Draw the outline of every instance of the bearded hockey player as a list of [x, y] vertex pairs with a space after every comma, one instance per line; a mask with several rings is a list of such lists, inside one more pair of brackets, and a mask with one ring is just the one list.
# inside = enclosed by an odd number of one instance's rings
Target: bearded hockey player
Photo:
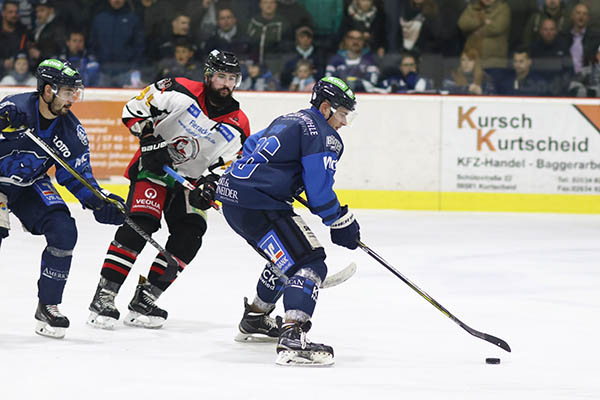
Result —
[[[30, 129], [94, 187], [101, 190], [94, 178], [89, 161], [90, 155], [86, 132], [70, 109], [74, 102], [82, 100], [84, 90], [80, 74], [68, 63], [53, 59], [49, 59], [40, 63], [36, 71], [37, 91], [5, 97], [0, 104], [0, 199], [0, 243], [8, 234], [8, 209], [12, 212], [30, 233], [45, 236], [47, 244], [42, 254], [40, 277], [38, 281], [38, 305], [34, 316], [38, 322], [35, 332], [41, 335], [57, 338], [63, 338], [70, 321], [58, 309], [68, 277], [77, 236], [76, 226], [67, 206], [56, 190], [47, 173], [49, 167], [56, 166], [56, 181], [65, 187], [80, 201], [84, 208], [93, 210], [95, 218], [99, 223], [121, 225], [124, 219], [123, 215], [116, 206], [103, 202], [28, 137], [23, 132]], [[120, 197], [104, 192], [110, 197], [124, 203]]]
[[[127, 203], [130, 217], [150, 235], [160, 228], [161, 215], [164, 215], [170, 234], [165, 248], [180, 261], [180, 271], [192, 261], [202, 244], [202, 238], [207, 228], [206, 211], [213, 203], [218, 175], [213, 170], [236, 158], [249, 132], [249, 121], [231, 94], [241, 79], [240, 66], [235, 54], [214, 50], [206, 57], [204, 83], [181, 78], [161, 80], [148, 87], [124, 106], [123, 121], [132, 134], [140, 138], [140, 149], [128, 167], [127, 176], [131, 181]], [[115, 297], [146, 242], [127, 225], [121, 225], [108, 249], [101, 271], [101, 278], [89, 309], [91, 313], [87, 323], [97, 328], [112, 329], [121, 315], [115, 305]], [[124, 321], [125, 325], [148, 328], [160, 328], [169, 315], [154, 303], [173, 281], [164, 281], [160, 279], [165, 272], [167, 263], [164, 256], [159, 253], [150, 267], [147, 279], [141, 276], [133, 297], [128, 306], [129, 312]], [[164, 165], [172, 166], [182, 175], [196, 184], [197, 189], [191, 192], [175, 183], [163, 170]]]
[[[287, 282], [275, 275], [269, 266], [262, 271], [258, 284], [256, 297], [250, 305], [245, 298], [245, 310], [239, 326], [240, 332], [236, 339], [240, 341], [278, 339], [276, 364], [285, 365], [301, 364], [310, 365], [326, 365], [334, 363], [332, 346], [309, 342], [305, 336], [311, 325], [310, 320], [316, 304], [320, 285], [326, 277], [325, 251], [314, 234], [299, 215], [292, 209], [293, 196], [305, 191], [311, 211], [321, 217], [323, 223], [329, 226], [333, 243], [352, 249], [358, 248], [359, 226], [347, 206], [341, 206], [333, 187], [336, 165], [343, 152], [343, 142], [337, 131], [347, 124], [355, 108], [355, 96], [343, 80], [328, 76], [320, 80], [314, 87], [311, 100], [312, 107], [277, 118], [264, 130], [249, 137], [244, 146], [243, 156], [230, 167], [218, 182], [217, 197], [223, 204], [223, 213], [230, 226], [260, 253], [264, 254], [287, 278]], [[277, 326], [269, 315], [282, 294], [286, 318]]]

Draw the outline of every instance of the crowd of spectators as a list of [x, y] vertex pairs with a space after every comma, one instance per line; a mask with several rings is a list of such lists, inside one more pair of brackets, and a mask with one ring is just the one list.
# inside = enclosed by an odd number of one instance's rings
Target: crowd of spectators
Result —
[[340, 76], [357, 92], [394, 93], [432, 93], [600, 97], [600, 0], [5, 0], [1, 1], [0, 58], [0, 85], [35, 85], [32, 73], [40, 60], [51, 57], [69, 60], [82, 73], [86, 87], [115, 87], [138, 88], [163, 77], [180, 76], [202, 80], [204, 57], [214, 48], [234, 52], [242, 62], [243, 79], [240, 88], [246, 90], [310, 91], [315, 81], [326, 75]]

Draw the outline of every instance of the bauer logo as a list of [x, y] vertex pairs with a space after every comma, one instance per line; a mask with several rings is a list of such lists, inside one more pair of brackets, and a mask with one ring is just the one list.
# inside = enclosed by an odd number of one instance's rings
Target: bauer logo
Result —
[[194, 104], [193, 104], [189, 106], [187, 110], [194, 118], [197, 118], [200, 114], [201, 112], [199, 108]]
[[281, 243], [275, 232], [271, 229], [259, 242], [259, 247], [282, 272], [285, 272], [294, 265], [294, 261], [289, 255]]

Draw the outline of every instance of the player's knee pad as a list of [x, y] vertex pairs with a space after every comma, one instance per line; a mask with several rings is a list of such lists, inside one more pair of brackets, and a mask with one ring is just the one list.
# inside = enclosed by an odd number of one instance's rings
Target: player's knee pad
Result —
[[175, 223], [173, 223], [169, 226], [170, 234], [166, 247], [167, 250], [187, 264], [191, 262], [196, 255], [202, 244], [202, 238], [206, 231], [207, 227], [206, 221], [202, 218], [194, 218], [190, 217], [188, 221], [184, 220], [180, 220]]
[[291, 277], [285, 285], [283, 302], [286, 313], [286, 319], [292, 319], [298, 321], [305, 321], [311, 318], [318, 298], [319, 287], [322, 281], [319, 275], [312, 268], [303, 268], [297, 271], [295, 275]]
[[[119, 227], [115, 235], [115, 240], [122, 245], [138, 253], [142, 251], [147, 241], [139, 235], [132, 227], [126, 223]], [[131, 217], [134, 223], [141, 227], [143, 231], [150, 235], [156, 232], [160, 227], [160, 221], [152, 217], [140, 215], [136, 215]]]
[[75, 221], [68, 213], [60, 209], [49, 213], [44, 219], [42, 227], [42, 231], [45, 236], [48, 247], [50, 247], [62, 250], [70, 250], [74, 249], [78, 235]]

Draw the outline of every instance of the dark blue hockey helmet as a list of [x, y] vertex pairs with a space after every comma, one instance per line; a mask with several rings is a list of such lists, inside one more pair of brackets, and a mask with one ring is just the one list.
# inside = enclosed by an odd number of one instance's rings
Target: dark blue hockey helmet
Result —
[[356, 101], [354, 93], [342, 79], [335, 77], [324, 77], [317, 82], [313, 89], [310, 103], [318, 109], [324, 100], [328, 101], [333, 109], [338, 109], [341, 105], [351, 112], [355, 110]]
[[61, 88], [70, 88], [75, 95], [73, 99], [68, 99], [74, 101], [82, 99], [84, 85], [83, 87], [82, 78], [78, 71], [67, 61], [61, 61], [57, 59], [46, 59], [38, 65], [35, 75], [37, 79], [37, 89], [39, 93], [43, 93], [45, 85], [50, 84], [53, 91], [56, 95]]

